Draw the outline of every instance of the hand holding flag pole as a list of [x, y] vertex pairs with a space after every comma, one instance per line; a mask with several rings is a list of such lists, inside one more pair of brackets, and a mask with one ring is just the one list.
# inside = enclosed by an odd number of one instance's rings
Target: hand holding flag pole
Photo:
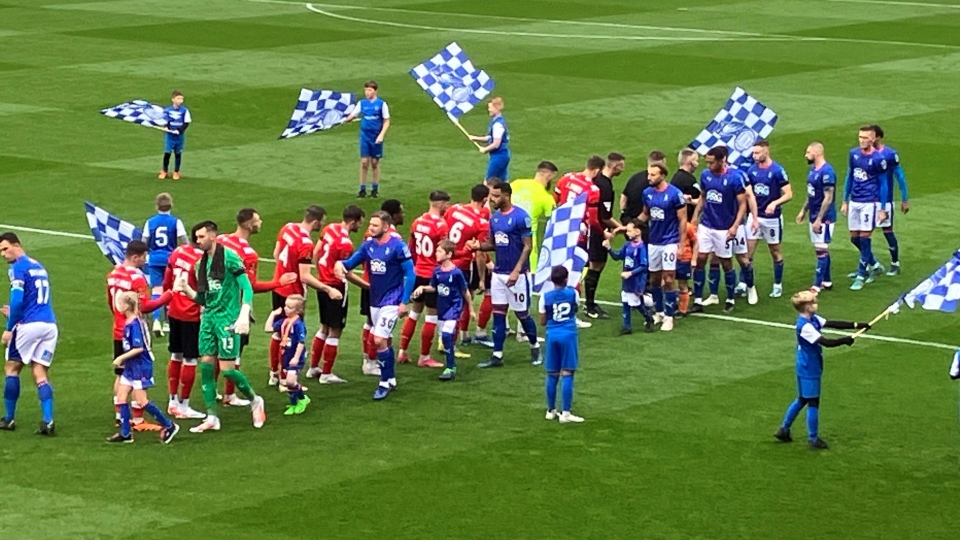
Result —
[[459, 129], [477, 148], [479, 150], [483, 148], [479, 143], [474, 140], [472, 135], [460, 124], [459, 120], [454, 120], [453, 122]]
[[860, 329], [850, 337], [856, 338], [863, 334], [873, 327], [877, 322], [886, 317], [891, 313], [890, 308], [888, 308], [881, 313], [868, 323], [868, 325]]

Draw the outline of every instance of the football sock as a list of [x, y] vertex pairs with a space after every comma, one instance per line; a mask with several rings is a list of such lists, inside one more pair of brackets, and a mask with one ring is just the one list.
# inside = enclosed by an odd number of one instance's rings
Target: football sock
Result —
[[664, 299], [665, 315], [668, 317], [673, 317], [676, 313], [678, 302], [678, 291], [674, 290], [670, 291], [666, 291], [664, 294]]
[[786, 411], [782, 426], [785, 429], [789, 429], [803, 408], [803, 403], [802, 405], [799, 399], [798, 399], [793, 401]]
[[143, 406], [143, 409], [152, 416], [165, 428], [169, 429], [173, 425], [172, 421], [166, 416], [163, 413], [153, 402], [149, 402]]
[[546, 379], [545, 387], [546, 393], [547, 410], [551, 411], [556, 409], [557, 386], [559, 381], [559, 374], [555, 373], [548, 373]]
[[814, 286], [821, 287], [823, 282], [827, 280], [826, 275], [828, 262], [829, 252], [825, 250], [816, 250], [817, 259], [814, 283]]
[[755, 286], [755, 276], [754, 269], [752, 261], [742, 267], [743, 281], [747, 288], [751, 288]]
[[478, 329], [486, 329], [492, 315], [492, 297], [489, 295], [484, 295], [480, 305], [478, 316], [477, 325]]
[[410, 311], [402, 327], [400, 345], [399, 349], [405, 352], [408, 348], [416, 329], [417, 322], [420, 314], [414, 311]]
[[215, 375], [216, 369], [214, 365], [205, 362], [200, 364], [201, 382], [201, 389], [208, 415], [215, 417], [217, 416], [217, 387]]
[[693, 274], [694, 296], [695, 299], [701, 299], [703, 295], [706, 273], [704, 268], [697, 266], [694, 270]]
[[272, 373], [278, 372], [280, 367], [280, 340], [276, 338], [271, 338], [269, 345], [269, 366]]
[[719, 263], [711, 263], [710, 265], [708, 277], [709, 291], [711, 295], [717, 295], [719, 290], [719, 286], [721, 274], [721, 268]]
[[438, 319], [438, 315], [427, 315], [425, 318], [424, 326], [421, 331], [421, 336], [420, 353], [421, 357], [426, 357], [430, 355], [431, 349], [432, 346], [436, 337], [436, 330]]
[[20, 380], [19, 376], [6, 375], [5, 379], [4, 392], [3, 396], [4, 398], [5, 412], [4, 419], [9, 422], [14, 420], [16, 411], [17, 404], [20, 394]]
[[332, 368], [335, 362], [338, 352], [339, 342], [339, 338], [327, 338], [323, 351], [323, 364], [321, 373], [329, 375], [332, 371]]
[[180, 153], [175, 153], [175, 160], [174, 171], [177, 172], [180, 170], [182, 161], [182, 154]]
[[725, 272], [724, 277], [727, 294], [726, 300], [733, 300], [735, 295], [735, 289], [737, 282], [737, 272], [732, 269]]
[[323, 333], [318, 331], [315, 335], [313, 342], [312, 341], [310, 367], [313, 368], [317, 368], [320, 364], [322, 357], [326, 339], [326, 337]]
[[181, 368], [180, 377], [180, 398], [181, 402], [185, 402], [189, 400], [196, 376], [197, 365], [195, 359], [188, 359]]
[[654, 302], [654, 306], [656, 313], [664, 313], [664, 289], [660, 286], [654, 286], [652, 289], [652, 294]]
[[455, 362], [455, 353], [454, 349], [455, 345], [455, 334], [443, 332], [441, 337], [444, 348], [446, 352], [446, 367], [451, 369], [456, 367]]
[[573, 375], [562, 375], [562, 411], [567, 412], [571, 411], [573, 397], [574, 381]]
[[532, 347], [540, 346], [537, 336], [537, 328], [535, 320], [528, 315], [525, 317], [520, 318], [520, 322], [523, 328], [523, 331]]
[[231, 369], [223, 372], [224, 377], [235, 385], [237, 391], [246, 399], [253, 399], [256, 395], [253, 390], [244, 374], [239, 369]]
[[596, 291], [598, 287], [600, 272], [592, 269], [588, 269], [585, 276], [584, 282], [585, 300], [585, 304], [587, 308], [592, 308], [596, 305], [595, 300]]
[[783, 281], [784, 265], [784, 260], [783, 259], [774, 262], [774, 284], [781, 285]]
[[678, 308], [680, 313], [686, 314], [688, 310], [690, 298], [690, 293], [688, 289], [688, 291], [679, 292], [679, 299]]
[[629, 329], [632, 328], [632, 309], [628, 303], [624, 302], [622, 305], [622, 312], [623, 328]]
[[120, 413], [120, 434], [125, 438], [131, 436], [131, 412], [129, 404], [123, 403], [118, 405]]
[[507, 331], [506, 310], [495, 309], [493, 316], [493, 331], [494, 351], [499, 353], [503, 351]]
[[811, 441], [818, 439], [819, 415], [819, 407], [811, 406], [807, 408], [807, 416], [808, 436]]
[[163, 160], [163, 165], [162, 170], [165, 172], [169, 170], [170, 159], [171, 155], [170, 153], [164, 153]]
[[891, 261], [893, 265], [897, 265], [899, 262], [899, 251], [898, 240], [894, 232], [890, 231], [891, 232], [884, 232], [884, 236], [888, 243], [891, 256]]
[[46, 379], [38, 383], [37, 388], [38, 396], [40, 403], [42, 413], [43, 421], [48, 424], [53, 422], [53, 399], [54, 399], [52, 387]]
[[828, 282], [832, 282], [832, 262], [831, 255], [827, 251], [826, 260], [826, 266], [824, 280]]
[[182, 359], [171, 356], [167, 366], [168, 386], [168, 393], [172, 400], [176, 397], [180, 383], [182, 367]]

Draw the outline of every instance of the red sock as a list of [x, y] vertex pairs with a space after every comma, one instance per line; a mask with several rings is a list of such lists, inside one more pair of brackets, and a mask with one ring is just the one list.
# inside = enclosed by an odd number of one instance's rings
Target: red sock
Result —
[[[229, 379], [225, 379], [225, 396], [229, 396], [234, 394], [236, 390], [233, 381]], [[237, 366], [233, 369], [239, 370], [239, 366]]]
[[219, 377], [221, 372], [220, 363], [216, 361], [215, 366], [215, 380], [219, 381]]
[[142, 406], [143, 404], [131, 401], [131, 405], [132, 419], [135, 421], [142, 421], [144, 414]]
[[370, 337], [370, 330], [369, 325], [365, 324], [362, 330], [362, 334], [361, 343], [364, 354], [369, 360], [370, 358], [368, 354], [369, 352], [368, 341]]
[[117, 397], [115, 395], [113, 398], [113, 402], [115, 410], [116, 419], [119, 420], [121, 417], [121, 409], [120, 404]]
[[422, 357], [428, 357], [431, 352], [431, 347], [436, 336], [437, 316], [435, 315], [428, 315], [425, 320], [424, 326], [421, 332], [421, 340], [420, 353]]
[[319, 337], [315, 337], [312, 344], [310, 366], [312, 368], [317, 368], [324, 354], [325, 340]]
[[269, 364], [271, 372], [277, 372], [280, 367], [280, 341], [277, 339], [271, 339], [269, 346]]
[[197, 364], [188, 364], [184, 363], [181, 369], [180, 376], [180, 401], [189, 399], [196, 376]]
[[401, 336], [400, 349], [406, 351], [408, 348], [416, 329], [418, 314], [411, 312], [405, 321], [402, 329]]
[[374, 337], [373, 332], [370, 332], [365, 345], [367, 353], [368, 358], [372, 360], [377, 360], [377, 349]]
[[182, 361], [179, 359], [170, 358], [167, 371], [168, 381], [168, 394], [172, 396], [177, 394], [180, 383], [182, 368]]
[[339, 338], [328, 338], [323, 349], [323, 365], [321, 373], [328, 376], [331, 372], [338, 353]]
[[488, 323], [492, 315], [492, 299], [490, 295], [484, 295], [480, 307], [477, 326], [481, 329], [486, 329]]
[[459, 322], [459, 330], [462, 332], [466, 332], [469, 330], [470, 318], [470, 313], [469, 309], [464, 309]]

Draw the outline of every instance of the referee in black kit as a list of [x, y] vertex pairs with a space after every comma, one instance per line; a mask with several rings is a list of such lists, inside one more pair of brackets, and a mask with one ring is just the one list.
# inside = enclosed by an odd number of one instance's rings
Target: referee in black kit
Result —
[[[625, 156], [616, 152], [610, 152], [607, 157], [605, 165], [601, 172], [592, 180], [599, 190], [600, 198], [597, 214], [601, 226], [608, 231], [617, 231], [622, 224], [613, 218], [613, 207], [616, 196], [612, 179], [620, 175], [625, 167]], [[605, 310], [595, 303], [595, 299], [600, 277], [607, 261], [608, 251], [602, 244], [605, 239], [603, 235], [591, 234], [588, 239], [588, 248], [589, 266], [584, 279], [585, 305], [584, 313], [589, 317], [595, 319], [606, 319], [610, 317]]]
[[[642, 212], [644, 204], [642, 195], [644, 190], [649, 186], [649, 181], [646, 167], [629, 178], [620, 196], [621, 222], [626, 223], [633, 219], [638, 218]], [[665, 165], [666, 157], [664, 153], [658, 150], [654, 150], [647, 156], [647, 167], [656, 164]], [[647, 243], [648, 227], [645, 221], [642, 228], [642, 240]]]
[[694, 150], [690, 148], [685, 148], [679, 153], [678, 160], [679, 167], [671, 180], [671, 184], [677, 187], [683, 193], [687, 206], [688, 220], [692, 219], [693, 212], [697, 204], [701, 194], [698, 181], [694, 174], [699, 164], [699, 154]]

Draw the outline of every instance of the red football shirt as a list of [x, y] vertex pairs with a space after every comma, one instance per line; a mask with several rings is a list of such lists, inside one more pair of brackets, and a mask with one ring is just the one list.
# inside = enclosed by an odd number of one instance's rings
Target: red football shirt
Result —
[[113, 329], [113, 340], [122, 340], [126, 318], [121, 312], [117, 310], [115, 300], [122, 292], [133, 291], [139, 295], [141, 304], [150, 300], [150, 288], [144, 274], [137, 268], [118, 265], [107, 275], [107, 300], [114, 318]]
[[305, 288], [303, 283], [300, 279], [300, 264], [312, 264], [313, 243], [309, 231], [303, 229], [299, 223], [288, 223], [279, 231], [275, 251], [277, 261], [274, 279], [278, 280], [283, 273], [294, 273], [298, 278], [293, 283], [276, 287], [275, 292], [281, 296], [286, 297], [296, 294], [305, 295]]
[[247, 239], [238, 236], [234, 233], [217, 236], [217, 242], [238, 254], [243, 262], [249, 280], [250, 280], [254, 293], [259, 293], [272, 291], [279, 286], [275, 281], [258, 281], [258, 274], [259, 258], [258, 254], [252, 247]]
[[[163, 286], [164, 290], [171, 290], [176, 279], [185, 274], [189, 285], [192, 289], [197, 290], [197, 281], [195, 267], [197, 263], [203, 255], [203, 251], [188, 245], [183, 245], [175, 249], [168, 259], [167, 269], [165, 273]], [[200, 322], [201, 306], [182, 293], [174, 293], [168, 307], [168, 316], [181, 321]]]
[[349, 235], [349, 230], [341, 223], [333, 223], [326, 226], [323, 230], [315, 251], [319, 280], [324, 284], [338, 287], [343, 285], [343, 281], [337, 278], [334, 269], [337, 262], [348, 259], [353, 254], [353, 245]]
[[558, 205], [564, 204], [573, 201], [582, 194], [587, 193], [587, 207], [584, 219], [588, 226], [598, 232], [603, 232], [599, 219], [600, 190], [591, 179], [586, 177], [583, 173], [567, 173], [559, 180], [555, 189], [554, 197]]
[[436, 259], [436, 246], [443, 240], [447, 239], [449, 232], [449, 227], [442, 217], [433, 215], [427, 212], [415, 220], [411, 225], [411, 235], [408, 243], [414, 262], [415, 275], [422, 278], [431, 278], [438, 263]]
[[449, 228], [449, 239], [456, 244], [456, 251], [453, 258], [453, 263], [463, 271], [469, 272], [474, 258], [474, 252], [466, 248], [466, 243], [472, 240], [483, 242], [489, 234], [489, 219], [484, 216], [484, 211], [478, 211], [468, 204], [457, 204], [447, 210], [444, 217]]

